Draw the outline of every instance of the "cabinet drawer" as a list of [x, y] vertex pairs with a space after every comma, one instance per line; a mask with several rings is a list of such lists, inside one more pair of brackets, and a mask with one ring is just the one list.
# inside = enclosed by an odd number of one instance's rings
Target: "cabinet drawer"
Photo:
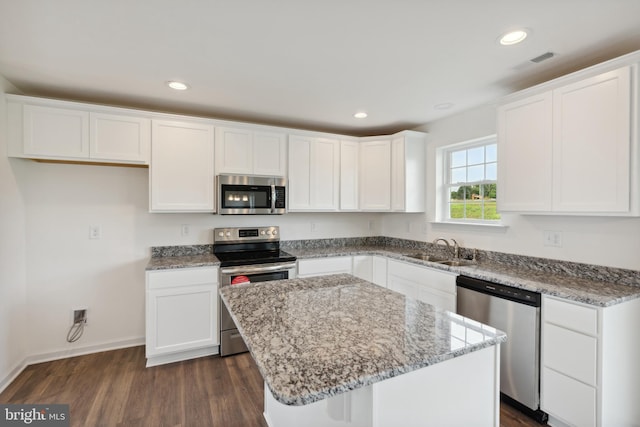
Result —
[[543, 301], [543, 317], [544, 321], [568, 328], [576, 331], [595, 336], [598, 332], [597, 319], [597, 309], [558, 300], [553, 298], [545, 297]]
[[314, 259], [298, 260], [298, 277], [304, 277], [343, 273], [352, 273], [352, 258], [349, 256], [342, 256], [340, 257], [329, 257]]
[[597, 367], [596, 363], [597, 355], [597, 339], [593, 337], [582, 334], [553, 325], [545, 323], [543, 333], [544, 350], [543, 360], [544, 366], [552, 368], [569, 376], [591, 385], [596, 386], [596, 377]]
[[186, 286], [204, 284], [218, 284], [218, 267], [199, 267], [197, 268], [171, 269], [165, 270], [147, 271], [147, 289], [158, 289], [172, 287]]
[[596, 427], [596, 389], [572, 379], [566, 376], [547, 368], [543, 368], [542, 373], [541, 408], [546, 412], [572, 425], [584, 427]]

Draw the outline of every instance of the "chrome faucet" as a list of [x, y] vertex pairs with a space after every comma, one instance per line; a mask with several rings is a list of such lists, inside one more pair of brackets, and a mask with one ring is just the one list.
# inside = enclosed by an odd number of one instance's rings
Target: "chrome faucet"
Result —
[[453, 250], [454, 252], [454, 258], [460, 258], [460, 249], [459, 245], [455, 239], [451, 239], [454, 244]]
[[[459, 258], [459, 252], [460, 250], [459, 245], [455, 239], [450, 239], [453, 243], [453, 254], [455, 258]], [[451, 250], [451, 246], [448, 240], [443, 238], [436, 238], [433, 242], [434, 246], [438, 244], [438, 242], [443, 242], [445, 243], [448, 250]]]

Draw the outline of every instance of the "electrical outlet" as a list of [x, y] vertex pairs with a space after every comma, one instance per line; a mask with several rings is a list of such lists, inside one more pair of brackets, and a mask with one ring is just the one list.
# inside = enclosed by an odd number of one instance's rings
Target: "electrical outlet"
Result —
[[543, 234], [544, 246], [561, 247], [562, 247], [562, 232], [558, 231], [544, 231]]
[[369, 220], [368, 223], [368, 228], [369, 230], [373, 230], [374, 228], [374, 222], [373, 220]]
[[87, 322], [87, 310], [88, 309], [85, 308], [81, 309], [74, 309], [73, 312], [73, 323], [75, 324], [83, 322], [86, 326]]
[[182, 224], [181, 227], [181, 235], [184, 236], [189, 236], [190, 232], [190, 225], [186, 224]]
[[405, 230], [407, 233], [411, 233], [411, 223], [410, 221], [406, 221], [405, 226]]
[[101, 239], [101, 229], [100, 225], [91, 225], [90, 227], [89, 234], [89, 238], [92, 239]]
[[310, 226], [311, 230], [311, 232], [315, 232], [317, 229], [316, 223], [315, 222], [311, 222]]

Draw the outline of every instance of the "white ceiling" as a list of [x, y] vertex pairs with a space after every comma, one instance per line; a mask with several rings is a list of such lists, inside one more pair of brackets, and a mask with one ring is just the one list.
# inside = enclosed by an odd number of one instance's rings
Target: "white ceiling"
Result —
[[[199, 0], [0, 0], [0, 73], [25, 94], [72, 99], [358, 135], [381, 134], [414, 127], [489, 102], [505, 94], [640, 48], [640, 0]], [[498, 35], [517, 26], [532, 29], [531, 35], [520, 45], [506, 47], [497, 44]], [[182, 93], [168, 89], [164, 83], [171, 78], [186, 81], [192, 88]], [[536, 65], [528, 60], [550, 50], [556, 57]], [[351, 116], [360, 109], [369, 113], [368, 119], [356, 120]], [[435, 104], [454, 103], [451, 109], [437, 110]]]

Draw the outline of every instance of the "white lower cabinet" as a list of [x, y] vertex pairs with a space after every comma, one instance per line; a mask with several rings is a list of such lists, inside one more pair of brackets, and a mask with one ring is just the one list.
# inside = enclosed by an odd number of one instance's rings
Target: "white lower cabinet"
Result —
[[301, 278], [344, 273], [352, 274], [352, 256], [335, 256], [333, 257], [328, 257], [309, 259], [299, 259], [297, 276]]
[[373, 256], [369, 255], [357, 255], [353, 257], [353, 261], [352, 274], [357, 277], [367, 281], [372, 282], [373, 276]]
[[427, 267], [420, 266], [390, 259], [387, 263], [387, 287], [392, 290], [396, 291], [412, 298], [418, 299], [429, 304], [454, 312], [456, 311], [456, 284], [455, 282], [457, 274]]
[[146, 348], [147, 366], [153, 366], [217, 353], [219, 344], [218, 309], [218, 267], [191, 268], [147, 271], [146, 276]]
[[634, 326], [640, 324], [640, 300], [635, 300], [608, 307], [595, 307], [544, 295], [542, 309], [541, 385], [541, 409], [550, 415], [549, 425], [556, 426], [602, 427], [611, 426], [640, 426], [640, 409], [636, 398], [640, 393], [640, 368], [637, 361], [640, 356], [640, 346]]
[[357, 277], [383, 287], [387, 287], [387, 257], [376, 255], [357, 255], [353, 257], [353, 275]]

